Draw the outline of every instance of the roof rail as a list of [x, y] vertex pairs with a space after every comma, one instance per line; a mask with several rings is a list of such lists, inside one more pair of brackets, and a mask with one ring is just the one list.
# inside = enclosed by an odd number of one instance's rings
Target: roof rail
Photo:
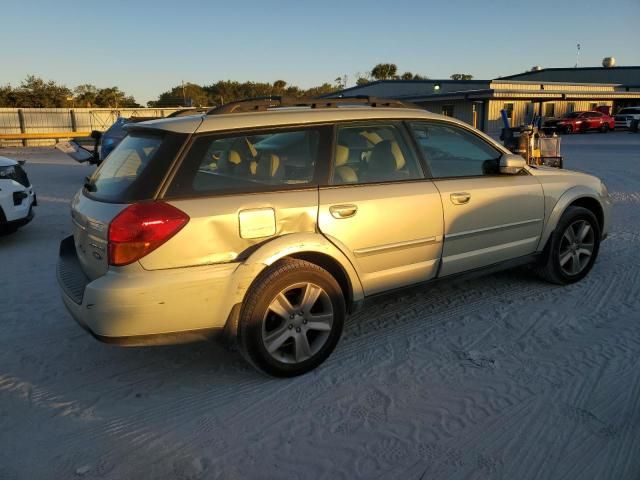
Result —
[[328, 108], [335, 108], [341, 105], [364, 105], [372, 107], [415, 108], [421, 108], [412, 103], [391, 99], [387, 99], [368, 96], [360, 96], [333, 98], [319, 98], [275, 96], [271, 97], [265, 97], [251, 98], [232, 102], [210, 109], [206, 115], [210, 115], [264, 111], [271, 108], [292, 107], [309, 107], [313, 109]]

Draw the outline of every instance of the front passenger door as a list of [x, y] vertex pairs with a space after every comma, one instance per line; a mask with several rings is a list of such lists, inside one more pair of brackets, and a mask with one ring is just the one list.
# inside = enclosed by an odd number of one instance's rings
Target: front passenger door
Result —
[[410, 127], [423, 152], [436, 186], [440, 192], [444, 213], [444, 239], [442, 265], [439, 275], [444, 276], [471, 270], [534, 253], [542, 231], [544, 215], [544, 199], [542, 187], [537, 179], [526, 172], [516, 175], [503, 175], [499, 173], [499, 158], [502, 153], [478, 135], [462, 127], [450, 123], [434, 122], [411, 122]]

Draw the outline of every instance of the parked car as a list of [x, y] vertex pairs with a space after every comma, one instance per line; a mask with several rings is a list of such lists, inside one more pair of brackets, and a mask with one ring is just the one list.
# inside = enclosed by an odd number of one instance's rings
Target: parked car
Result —
[[634, 120], [640, 120], [640, 106], [633, 107], [627, 107], [620, 110], [615, 116], [615, 127], [621, 129], [627, 129], [631, 127], [631, 122]]
[[36, 195], [27, 175], [20, 162], [4, 157], [0, 157], [0, 231], [13, 231], [19, 227], [25, 225], [31, 221], [34, 216], [33, 207], [37, 205]]
[[587, 111], [585, 112], [572, 112], [563, 117], [545, 121], [545, 127], [555, 127], [558, 131], [566, 133], [585, 132], [591, 130], [598, 130], [605, 133], [615, 128], [615, 122], [613, 117], [604, 113], [596, 111]]
[[593, 267], [601, 241], [609, 230], [611, 202], [606, 187], [596, 176], [552, 168], [529, 166], [494, 140], [465, 123], [393, 101], [368, 98], [312, 100], [272, 99], [231, 103], [204, 115], [127, 125], [128, 134], [72, 199], [73, 234], [61, 242], [57, 276], [65, 305], [77, 321], [101, 341], [132, 345], [174, 343], [221, 334], [235, 339], [244, 357], [256, 368], [271, 375], [290, 376], [304, 373], [320, 365], [337, 345], [346, 316], [375, 295], [421, 283], [530, 264], [548, 281], [563, 285], [582, 280]]

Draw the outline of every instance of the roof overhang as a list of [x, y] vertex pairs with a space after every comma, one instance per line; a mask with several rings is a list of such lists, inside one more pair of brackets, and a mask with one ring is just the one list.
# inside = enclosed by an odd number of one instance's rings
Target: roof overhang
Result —
[[619, 91], [551, 91], [513, 90], [486, 89], [482, 90], [473, 90], [421, 96], [402, 97], [402, 100], [406, 100], [414, 102], [454, 101], [477, 100], [504, 99], [541, 101], [562, 100], [605, 100], [628, 99], [640, 99], [640, 91], [633, 92]]

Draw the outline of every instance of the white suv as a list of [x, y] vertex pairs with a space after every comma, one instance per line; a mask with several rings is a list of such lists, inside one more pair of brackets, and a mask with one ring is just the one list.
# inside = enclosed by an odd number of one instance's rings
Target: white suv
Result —
[[622, 109], [614, 116], [616, 129], [627, 128], [631, 128], [631, 120], [640, 120], [640, 106], [633, 107], [627, 107]]
[[19, 227], [28, 223], [34, 217], [33, 208], [37, 203], [35, 194], [26, 173], [19, 162], [5, 157], [0, 157], [0, 230], [7, 230], [12, 231]]

